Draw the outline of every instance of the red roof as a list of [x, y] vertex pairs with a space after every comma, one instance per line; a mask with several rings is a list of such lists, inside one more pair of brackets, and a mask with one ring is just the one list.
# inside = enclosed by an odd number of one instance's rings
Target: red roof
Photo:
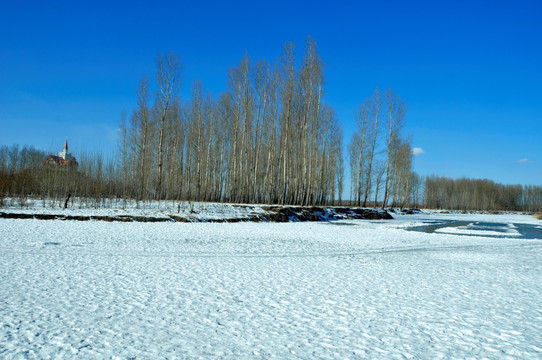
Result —
[[43, 163], [45, 165], [49, 165], [68, 166], [78, 166], [78, 162], [77, 162], [74, 157], [72, 160], [65, 160], [58, 156], [50, 155], [49, 156]]

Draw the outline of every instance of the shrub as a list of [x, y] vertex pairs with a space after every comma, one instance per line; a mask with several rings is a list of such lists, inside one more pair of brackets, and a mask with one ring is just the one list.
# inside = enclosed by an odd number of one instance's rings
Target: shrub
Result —
[[538, 212], [540, 213], [537, 213], [533, 216], [537, 219], [542, 220], [542, 212]]

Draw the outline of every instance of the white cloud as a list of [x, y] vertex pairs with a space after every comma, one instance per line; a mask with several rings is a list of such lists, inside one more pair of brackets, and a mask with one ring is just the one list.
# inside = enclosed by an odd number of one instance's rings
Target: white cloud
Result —
[[418, 147], [414, 147], [413, 149], [412, 147], [412, 155], [415, 156], [421, 155], [425, 154], [425, 152], [422, 148]]
[[517, 161], [519, 163], [524, 163], [528, 162], [528, 159], [527, 158], [523, 158]]

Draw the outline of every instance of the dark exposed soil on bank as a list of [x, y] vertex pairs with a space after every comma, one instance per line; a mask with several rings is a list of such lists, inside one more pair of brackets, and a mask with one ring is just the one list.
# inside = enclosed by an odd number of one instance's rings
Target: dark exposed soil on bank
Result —
[[[386, 210], [365, 208], [349, 207], [307, 207], [285, 206], [261, 206], [265, 213], [255, 213], [240, 217], [231, 217], [207, 219], [188, 216], [183, 216], [169, 215], [162, 217], [122, 215], [114, 216], [98, 216], [80, 215], [24, 213], [0, 212], [0, 218], [9, 219], [65, 220], [86, 221], [127, 222], [205, 222], [221, 223], [228, 222], [232, 223], [237, 222], [275, 222], [279, 223], [288, 222], [316, 222], [342, 220], [348, 219], [379, 220], [389, 220], [394, 218]], [[242, 208], [245, 205], [237, 205]]]

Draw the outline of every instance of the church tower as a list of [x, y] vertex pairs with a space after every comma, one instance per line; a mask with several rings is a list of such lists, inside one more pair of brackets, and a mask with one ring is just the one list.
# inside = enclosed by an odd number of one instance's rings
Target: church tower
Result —
[[59, 153], [59, 157], [66, 161], [69, 161], [73, 159], [72, 155], [68, 152], [68, 145], [67, 136], [66, 138], [63, 150], [60, 152]]
[[58, 156], [50, 155], [48, 157], [43, 164], [47, 166], [58, 167], [67, 167], [73, 169], [77, 169], [78, 165], [79, 165], [77, 161], [73, 155], [68, 151], [68, 142], [66, 138], [63, 150], [58, 153]]

